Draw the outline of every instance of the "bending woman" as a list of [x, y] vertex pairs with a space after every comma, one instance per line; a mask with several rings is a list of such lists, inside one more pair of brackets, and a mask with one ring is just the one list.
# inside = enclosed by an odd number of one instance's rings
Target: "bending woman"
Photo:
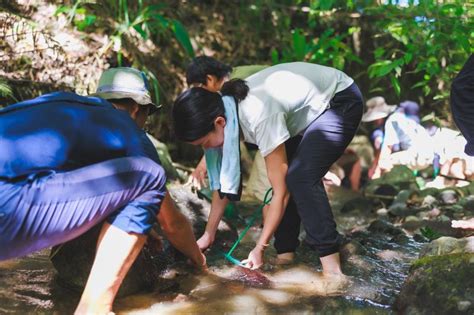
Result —
[[[255, 247], [250, 253], [246, 262], [248, 267], [255, 269], [263, 265], [263, 253], [274, 234], [275, 238], [274, 246], [280, 258], [292, 258], [299, 243], [299, 228], [302, 221], [307, 237], [306, 242], [319, 252], [324, 274], [340, 274], [339, 246], [340, 239], [322, 180], [329, 168], [342, 154], [354, 136], [360, 122], [363, 110], [363, 98], [353, 79], [337, 69], [303, 62], [297, 62], [276, 65], [265, 69], [249, 77], [247, 81], [237, 80], [225, 82], [219, 95], [201, 88], [192, 88], [182, 93], [175, 101], [173, 109], [174, 126], [177, 138], [188, 143], [201, 146], [205, 149], [222, 147], [227, 137], [225, 129], [228, 119], [224, 104], [229, 98], [236, 102], [240, 132], [245, 142], [257, 145], [265, 159], [268, 177], [273, 189], [273, 197], [265, 217], [264, 227]], [[228, 198], [214, 190], [210, 214], [204, 235], [198, 240], [202, 248], [210, 246], [214, 240], [218, 224], [222, 217]], [[223, 155], [239, 156], [224, 149]]]

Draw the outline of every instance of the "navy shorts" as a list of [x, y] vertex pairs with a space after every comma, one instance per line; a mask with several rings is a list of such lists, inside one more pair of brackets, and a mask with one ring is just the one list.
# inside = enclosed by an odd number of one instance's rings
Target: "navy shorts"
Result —
[[0, 260], [22, 256], [37, 250], [63, 243], [77, 237], [105, 219], [113, 225], [128, 233], [145, 234], [150, 230], [155, 220], [166, 192], [166, 176], [162, 167], [150, 159], [143, 157], [127, 157], [102, 162], [64, 173], [44, 172], [20, 181], [10, 181], [0, 180]]

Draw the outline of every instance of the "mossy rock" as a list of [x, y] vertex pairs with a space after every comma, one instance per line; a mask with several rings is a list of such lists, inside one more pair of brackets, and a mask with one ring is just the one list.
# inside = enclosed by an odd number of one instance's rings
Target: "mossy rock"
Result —
[[370, 181], [365, 190], [366, 192], [370, 193], [374, 193], [378, 187], [384, 184], [388, 184], [394, 186], [397, 190], [406, 189], [410, 189], [416, 187], [416, 178], [412, 170], [405, 166], [401, 165], [396, 165], [390, 172], [383, 174], [380, 178]]
[[474, 311], [474, 254], [465, 253], [439, 256], [429, 256], [418, 259], [413, 263], [408, 277], [403, 286], [394, 306], [396, 310], [403, 314], [472, 314]]
[[441, 237], [427, 244], [421, 249], [420, 256], [421, 258], [429, 256], [445, 255], [450, 254], [467, 253], [474, 254], [474, 236], [457, 239], [452, 237]]

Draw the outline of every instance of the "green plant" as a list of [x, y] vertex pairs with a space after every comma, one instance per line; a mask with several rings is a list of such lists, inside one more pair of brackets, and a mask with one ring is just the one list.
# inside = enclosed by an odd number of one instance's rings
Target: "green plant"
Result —
[[384, 17], [375, 19], [375, 24], [380, 31], [376, 33], [376, 43], [377, 47], [374, 51], [375, 62], [368, 69], [371, 78], [388, 76], [396, 94], [401, 95], [401, 86], [400, 81], [403, 76], [415, 76], [417, 81], [409, 88], [416, 89], [421, 89], [424, 95], [432, 95], [433, 100], [446, 100], [449, 95], [449, 83], [459, 70], [462, 64], [473, 51], [472, 44], [474, 40], [474, 25], [473, 21], [474, 13], [473, 7], [467, 2], [457, 0], [442, 4], [432, 0], [420, 0], [419, 3], [409, 1], [407, 7], [389, 4], [368, 9], [367, 14], [373, 17]]
[[429, 227], [423, 227], [419, 229], [421, 230], [420, 231], [423, 236], [427, 238], [431, 241], [441, 237], [442, 235], [439, 233], [435, 231]]
[[327, 29], [318, 37], [307, 36], [302, 28], [295, 28], [291, 33], [290, 44], [282, 49], [280, 53], [274, 48], [271, 52], [272, 64], [295, 61], [304, 61], [332, 66], [339, 69], [343, 69], [347, 60], [362, 62], [357, 56], [353, 54], [351, 49], [344, 41], [349, 32], [341, 34], [335, 34], [335, 30], [331, 28]]
[[13, 97], [13, 93], [11, 88], [5, 80], [1, 79], [0, 80], [0, 96], [5, 97]]
[[[104, 27], [106, 31], [110, 36], [108, 41], [99, 52], [100, 57], [104, 55], [112, 50], [116, 55], [119, 66], [123, 64], [124, 41], [132, 42], [138, 45], [146, 44], [149, 40], [156, 44], [162, 35], [163, 37], [168, 33], [172, 34], [182, 47], [188, 56], [194, 57], [194, 51], [188, 34], [186, 29], [181, 22], [175, 19], [165, 17], [164, 12], [166, 8], [166, 4], [158, 4], [148, 5], [142, 0], [135, 1], [119, 0], [109, 0], [96, 2], [81, 0], [76, 0], [72, 6], [60, 6], [55, 13], [60, 14], [67, 14], [70, 22], [74, 24], [79, 31], [87, 31], [92, 30], [92, 27]], [[139, 60], [133, 60], [134, 63], [146, 73], [153, 87], [156, 102], [160, 103], [160, 98], [159, 83], [156, 77], [148, 67]], [[102, 9], [103, 12], [105, 8], [112, 13], [108, 15], [98, 14]], [[111, 24], [110, 17], [113, 19]]]

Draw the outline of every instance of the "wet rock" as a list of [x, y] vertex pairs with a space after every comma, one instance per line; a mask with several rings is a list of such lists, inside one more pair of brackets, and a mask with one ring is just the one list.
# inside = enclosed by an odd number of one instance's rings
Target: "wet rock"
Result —
[[378, 220], [373, 221], [368, 228], [369, 231], [376, 233], [386, 234], [394, 236], [404, 234], [404, 233], [400, 228], [396, 227], [388, 221], [382, 220], [376, 219]]
[[385, 217], [387, 216], [389, 212], [388, 209], [384, 208], [381, 208], [377, 210], [376, 213], [377, 215], [381, 217]]
[[413, 235], [414, 242], [415, 241], [419, 243], [425, 243], [429, 242], [429, 239], [424, 236], [420, 234], [417, 233]]
[[[178, 252], [165, 239], [161, 242], [155, 238], [149, 237], [147, 243], [128, 273], [119, 291], [120, 296], [128, 295], [141, 290], [155, 289], [161, 291], [177, 286], [176, 280], [168, 275], [173, 273], [171, 269], [179, 262], [185, 262], [184, 256]], [[96, 245], [101, 226], [97, 226], [86, 233], [75, 239], [57, 247], [53, 248], [51, 260], [58, 273], [59, 283], [74, 290], [82, 291], [93, 263]], [[205, 227], [207, 217], [210, 210], [209, 202], [200, 199], [188, 189], [178, 186], [171, 186], [169, 190], [175, 200], [178, 207], [191, 223], [196, 234], [202, 233]], [[220, 222], [215, 245], [230, 240], [235, 240], [237, 236], [236, 230], [224, 222]], [[155, 230], [160, 233], [159, 227]]]
[[432, 195], [428, 195], [423, 199], [422, 203], [422, 207], [427, 207], [431, 208], [437, 205], [438, 204], [438, 200], [433, 196]]
[[344, 205], [341, 209], [341, 213], [358, 212], [367, 213], [368, 211], [369, 213], [372, 208], [372, 202], [366, 198], [359, 197], [348, 201]]
[[416, 222], [421, 221], [419, 220], [421, 219], [416, 216], [409, 216], [405, 218], [405, 222]]
[[444, 215], [441, 215], [437, 217], [437, 221], [442, 222], [450, 222], [451, 220], [448, 216]]
[[474, 289], [472, 285], [472, 279], [474, 279], [474, 254], [466, 253], [437, 256], [426, 256], [414, 262], [410, 270], [410, 273], [402, 287], [399, 295], [394, 305], [395, 310], [403, 314], [472, 314], [474, 310], [473, 306], [474, 302]]
[[271, 285], [271, 281], [264, 275], [259, 271], [237, 266], [233, 272], [230, 277], [231, 280], [243, 283], [245, 286], [257, 288], [269, 288]]
[[469, 212], [474, 212], [474, 194], [473, 196], [469, 196], [464, 199], [463, 206], [463, 210]]
[[455, 190], [448, 189], [440, 192], [438, 198], [441, 203], [446, 205], [450, 205], [455, 204], [458, 200], [458, 196]]
[[467, 230], [459, 229], [455, 229], [451, 227], [451, 220], [443, 221], [423, 220], [416, 222], [417, 221], [406, 222], [402, 224], [402, 228], [410, 232], [414, 232], [420, 229], [424, 228], [428, 228], [432, 231], [439, 236], [449, 236], [459, 238], [467, 236], [473, 232]]
[[[94, 259], [97, 240], [102, 225], [98, 225], [86, 233], [79, 237], [62, 245], [54, 247], [51, 252], [51, 260], [58, 273], [57, 279], [61, 285], [76, 291], [82, 291], [89, 274]], [[159, 279], [161, 273], [171, 261], [171, 257], [164, 255], [155, 242], [149, 242], [144, 248], [136, 260], [123, 282], [118, 294], [121, 296], [129, 295], [142, 290], [152, 289]]]
[[406, 245], [410, 242], [410, 238], [406, 235], [404, 234], [401, 234], [397, 235], [392, 238], [391, 238], [389, 242], [398, 244], [399, 245]]
[[424, 246], [420, 252], [420, 257], [440, 255], [454, 254], [461, 253], [470, 253], [474, 254], [474, 236], [458, 239], [451, 237], [441, 237]]
[[457, 303], [458, 309], [461, 312], [466, 312], [470, 308], [472, 304], [471, 301], [460, 301]]
[[392, 205], [389, 209], [389, 213], [393, 216], [401, 217], [405, 217], [415, 215], [418, 213], [418, 210], [409, 207], [404, 204], [392, 204]]
[[[421, 220], [425, 220], [429, 219], [429, 216], [428, 211], [422, 211], [417, 214], [417, 218], [419, 218]], [[406, 219], [405, 221], [407, 222]]]
[[420, 196], [423, 197], [431, 196], [435, 198], [436, 198], [437, 194], [438, 196], [439, 190], [437, 188], [429, 187], [431, 188], [426, 188], [420, 191]]
[[367, 254], [367, 250], [361, 243], [356, 240], [351, 240], [350, 242], [342, 246], [340, 250], [340, 254], [343, 260], [347, 260], [350, 256], [359, 255], [365, 255]]
[[394, 201], [390, 206], [388, 209], [389, 209], [390, 214], [394, 215], [395, 216], [405, 217], [407, 216], [414, 215], [420, 210], [418, 209], [412, 208], [408, 206], [409, 200], [414, 196], [414, 192], [409, 190], [401, 190], [397, 195]]

